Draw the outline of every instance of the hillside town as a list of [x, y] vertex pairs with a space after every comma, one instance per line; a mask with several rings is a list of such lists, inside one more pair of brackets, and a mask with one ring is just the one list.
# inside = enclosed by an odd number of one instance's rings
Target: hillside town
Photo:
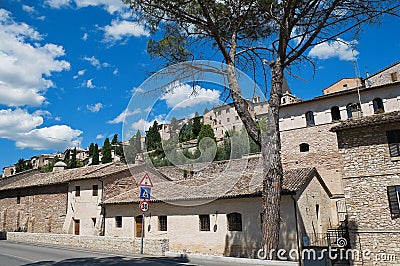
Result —
[[[129, 140], [118, 140], [118, 136], [102, 148], [98, 148], [95, 163], [93, 148], [81, 149], [73, 148], [53, 154], [40, 154], [22, 162], [28, 169], [16, 170], [17, 165], [4, 167], [0, 185], [0, 231], [7, 232], [7, 239], [32, 243], [57, 244], [101, 250], [111, 250], [116, 247], [121, 251], [141, 253], [159, 256], [167, 254], [199, 254], [260, 259], [262, 216], [262, 160], [259, 147], [253, 142], [246, 148], [236, 147], [230, 143], [252, 142], [245, 131], [233, 104], [223, 104], [206, 111], [201, 115], [159, 124], [155, 122], [143, 136], [139, 132]], [[311, 99], [301, 99], [294, 94], [285, 80], [279, 122], [280, 127], [282, 164], [284, 169], [281, 194], [281, 219], [279, 237], [279, 248], [301, 254], [305, 250], [315, 250], [319, 255], [333, 248], [336, 255], [354, 251], [372, 256], [324, 257], [321, 265], [376, 265], [376, 258], [380, 258], [379, 265], [396, 265], [400, 250], [400, 61], [363, 78], [343, 78], [323, 89], [321, 95]], [[173, 164], [171, 158], [157, 150], [176, 138], [180, 146], [173, 152], [181, 152], [188, 158], [195, 159], [199, 157], [198, 143], [205, 137], [213, 139], [217, 147], [215, 160], [210, 163], [202, 162]], [[248, 100], [252, 119], [259, 122], [267, 118], [269, 105], [256, 95]], [[303, 257], [293, 256], [285, 259], [306, 265]]]

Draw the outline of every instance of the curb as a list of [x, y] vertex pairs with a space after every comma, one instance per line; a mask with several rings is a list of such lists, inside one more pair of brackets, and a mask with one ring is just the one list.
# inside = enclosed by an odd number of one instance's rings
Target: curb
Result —
[[278, 266], [289, 265], [298, 266], [299, 264], [298, 262], [284, 261], [276, 261], [256, 259], [243, 258], [229, 257], [219, 256], [215, 256], [199, 254], [190, 254], [174, 252], [165, 252], [165, 256], [171, 258], [179, 258], [196, 259], [212, 261], [227, 262], [233, 263], [232, 264], [232, 265], [236, 264], [259, 265]]

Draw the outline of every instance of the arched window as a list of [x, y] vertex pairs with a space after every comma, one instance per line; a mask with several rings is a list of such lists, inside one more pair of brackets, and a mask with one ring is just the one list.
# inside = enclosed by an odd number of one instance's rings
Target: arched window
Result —
[[359, 118], [361, 114], [361, 107], [359, 103], [350, 103], [346, 106], [347, 114], [349, 119], [352, 118]]
[[309, 111], [305, 114], [306, 118], [306, 122], [307, 126], [311, 126], [315, 125], [314, 116], [314, 115], [312, 111]]
[[331, 113], [332, 121], [336, 121], [341, 120], [341, 118], [340, 111], [338, 106], [335, 106], [331, 108]]
[[300, 152], [308, 152], [309, 150], [309, 144], [305, 143], [301, 143], [299, 146], [300, 148]]
[[375, 98], [373, 101], [373, 106], [374, 112], [375, 114], [379, 113], [383, 113], [384, 111], [384, 107], [383, 102], [381, 98]]
[[234, 212], [234, 213], [227, 214], [228, 226], [228, 230], [231, 231], [242, 231], [242, 217], [240, 213], [238, 213]]

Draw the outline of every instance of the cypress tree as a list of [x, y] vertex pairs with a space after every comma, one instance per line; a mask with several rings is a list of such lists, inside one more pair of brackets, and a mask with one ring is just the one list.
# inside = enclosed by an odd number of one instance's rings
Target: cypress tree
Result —
[[95, 144], [94, 146], [92, 160], [92, 165], [98, 165], [99, 163], [99, 155], [98, 144]]
[[102, 148], [102, 157], [101, 162], [103, 163], [107, 163], [112, 162], [111, 149], [112, 147], [110, 143], [109, 138], [106, 138], [104, 142], [104, 144]]

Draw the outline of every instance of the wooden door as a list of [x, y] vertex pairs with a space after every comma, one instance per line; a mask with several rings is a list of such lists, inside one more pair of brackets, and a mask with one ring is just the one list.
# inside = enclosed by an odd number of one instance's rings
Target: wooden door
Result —
[[74, 231], [75, 235], [79, 235], [80, 233], [80, 220], [74, 220], [75, 225], [74, 227]]
[[[142, 231], [142, 221], [143, 223], [142, 215], [140, 215], [135, 217], [135, 237], [141, 237]], [[144, 233], [143, 236], [144, 238]]]

